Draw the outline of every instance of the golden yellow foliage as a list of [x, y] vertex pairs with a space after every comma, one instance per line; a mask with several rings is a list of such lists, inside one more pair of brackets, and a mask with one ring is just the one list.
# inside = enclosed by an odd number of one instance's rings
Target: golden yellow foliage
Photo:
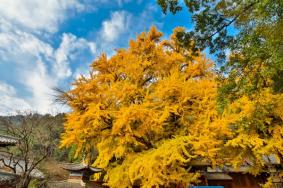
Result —
[[[249, 96], [244, 95], [229, 105], [226, 109], [222, 117], [222, 121], [230, 125], [233, 135], [225, 144], [227, 151], [231, 151], [229, 157], [234, 165], [236, 167], [240, 166], [244, 160], [248, 160], [252, 164], [249, 172], [256, 175], [264, 171], [268, 171], [267, 167], [267, 163], [270, 163], [269, 159], [274, 162], [278, 162], [282, 161], [283, 151], [283, 121], [282, 117], [283, 113], [282, 108], [283, 94], [273, 94], [269, 88], [260, 90], [262, 91]], [[272, 156], [272, 160], [268, 158]]]
[[74, 84], [74, 88], [65, 94], [72, 111], [67, 117], [65, 125], [65, 132], [62, 136], [61, 147], [68, 147], [75, 144], [77, 149], [76, 155], [91, 157], [90, 153], [93, 146], [97, 149], [99, 154], [93, 165], [104, 168], [106, 172], [104, 179], [110, 187], [131, 187], [138, 184], [142, 187], [163, 186], [168, 187], [179, 184], [188, 185], [198, 181], [199, 173], [190, 171], [189, 161], [196, 158], [205, 158], [217, 164], [217, 154], [223, 145], [223, 138], [229, 137], [231, 134], [225, 123], [216, 124], [222, 120], [217, 115], [216, 104], [217, 86], [212, 69], [213, 64], [202, 55], [192, 56], [190, 50], [179, 45], [176, 38], [176, 33], [183, 28], [176, 29], [169, 41], [159, 41], [162, 34], [154, 27], [147, 33], [143, 33], [129, 43], [129, 49], [121, 49], [112, 57], [108, 59], [104, 53], [92, 63], [89, 77], [80, 77]]
[[273, 93], [268, 87], [251, 94], [239, 93], [235, 100], [229, 101], [222, 113], [218, 114], [216, 101], [218, 84], [212, 69], [213, 64], [201, 54], [193, 56], [190, 50], [180, 45], [177, 40], [176, 35], [182, 28], [177, 28], [169, 40], [159, 41], [162, 34], [153, 27], [148, 33], [141, 33], [136, 40], [131, 40], [128, 49], [118, 49], [116, 54], [108, 59], [104, 53], [92, 63], [89, 76], [80, 78], [75, 81], [73, 89], [64, 94], [72, 111], [68, 114], [65, 126], [65, 131], [62, 137], [61, 147], [69, 147], [75, 145], [77, 149], [75, 157], [84, 156], [88, 162], [93, 160], [92, 149], [96, 148], [99, 154], [92, 165], [105, 169], [106, 173], [103, 180], [111, 187], [131, 187], [135, 185], [143, 187], [172, 187], [176, 185], [188, 185], [196, 183], [200, 174], [191, 170], [190, 162], [195, 159], [204, 159], [210, 162], [214, 166], [221, 166], [228, 162], [236, 168], [248, 160], [251, 165], [250, 173], [257, 174], [267, 169], [267, 158], [271, 156], [276, 160], [282, 160], [283, 152], [283, 95], [279, 93]]

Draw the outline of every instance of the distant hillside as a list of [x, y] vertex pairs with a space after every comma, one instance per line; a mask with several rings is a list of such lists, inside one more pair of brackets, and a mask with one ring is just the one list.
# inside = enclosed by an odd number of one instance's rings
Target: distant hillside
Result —
[[[71, 156], [69, 156], [69, 150], [65, 149], [59, 149], [58, 146], [60, 142], [60, 136], [64, 129], [64, 126], [63, 126], [65, 114], [61, 113], [54, 116], [49, 114], [44, 115], [38, 114], [33, 114], [34, 119], [39, 118], [43, 121], [40, 122], [43, 123], [38, 125], [42, 127], [36, 127], [42, 130], [43, 133], [45, 128], [44, 124], [52, 122], [52, 123], [54, 127], [52, 134], [52, 138], [53, 137], [57, 144], [56, 148], [54, 150], [52, 157], [54, 160], [63, 161], [69, 161], [70, 158], [71, 160]], [[0, 116], [0, 134], [2, 134], [7, 135], [6, 131], [6, 127], [3, 122], [8, 121], [12, 122], [13, 127], [14, 126], [20, 126], [21, 120], [26, 116], [22, 115], [16, 115], [12, 116]]]

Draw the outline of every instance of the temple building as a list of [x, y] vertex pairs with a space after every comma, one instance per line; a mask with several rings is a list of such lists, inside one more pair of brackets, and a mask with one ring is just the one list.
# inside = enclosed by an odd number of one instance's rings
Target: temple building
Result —
[[69, 175], [68, 182], [70, 183], [74, 183], [79, 184], [83, 187], [84, 187], [88, 184], [92, 184], [94, 186], [87, 186], [90, 187], [103, 187], [101, 182], [91, 182], [91, 177], [93, 174], [102, 172], [104, 171], [100, 168], [91, 167], [91, 166], [81, 163], [65, 163], [60, 166], [64, 169], [69, 171]]
[[250, 175], [246, 172], [251, 168], [253, 164], [251, 161], [247, 160], [238, 168], [236, 169], [231, 166], [227, 164], [222, 167], [224, 168], [213, 168], [210, 163], [206, 161], [198, 160], [191, 161], [191, 165], [194, 170], [200, 172], [202, 176], [201, 177], [201, 181], [198, 186], [221, 186], [225, 188], [260, 188], [262, 183], [263, 185], [269, 176], [273, 176], [273, 188], [283, 188], [283, 179], [276, 175], [282, 172], [282, 165], [280, 161], [274, 157], [274, 155], [269, 156], [264, 156], [265, 164], [269, 166], [267, 170], [257, 176]]
[[17, 138], [5, 135], [0, 135], [0, 146], [1, 148], [9, 146], [14, 146], [18, 143], [18, 139]]
[[[16, 184], [19, 176], [23, 173], [25, 165], [25, 161], [19, 158], [14, 157], [13, 154], [4, 151], [0, 151], [0, 187], [3, 188], [11, 188], [15, 187]], [[17, 138], [5, 135], [0, 135], [0, 148], [3, 149], [10, 146], [14, 146], [18, 143], [18, 139]], [[35, 168], [35, 169], [32, 170], [31, 175], [33, 178], [40, 179], [44, 179], [44, 174], [39, 170]], [[16, 173], [10, 168], [8, 166], [7, 168], [7, 164], [15, 168], [16, 172]]]
[[[2, 188], [6, 188], [13, 187], [16, 183], [17, 179], [17, 175], [13, 173], [9, 172], [7, 172], [3, 165], [0, 164], [0, 187]], [[10, 146], [14, 146], [18, 143], [18, 139], [13, 137], [4, 135], [0, 135], [0, 148], [4, 148]]]

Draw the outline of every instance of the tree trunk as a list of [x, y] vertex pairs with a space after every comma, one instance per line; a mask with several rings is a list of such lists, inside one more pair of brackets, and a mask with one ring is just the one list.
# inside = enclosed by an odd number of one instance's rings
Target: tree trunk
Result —
[[22, 176], [21, 176], [20, 180], [16, 187], [17, 188], [28, 188], [28, 186], [31, 180], [31, 179], [28, 175], [24, 176], [26, 175]]

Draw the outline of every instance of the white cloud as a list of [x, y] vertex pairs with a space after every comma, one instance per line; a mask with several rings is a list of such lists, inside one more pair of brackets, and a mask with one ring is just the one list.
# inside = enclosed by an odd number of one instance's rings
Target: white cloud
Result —
[[31, 108], [31, 106], [26, 101], [22, 99], [17, 96], [15, 88], [12, 86], [2, 82], [0, 82], [0, 115], [6, 115], [9, 113], [15, 112], [15, 110], [10, 107], [18, 106], [18, 109], [16, 110], [26, 110]]
[[[39, 58], [43, 53], [48, 59], [52, 55], [53, 51], [52, 47], [48, 44], [42, 41], [35, 36], [31, 34], [17, 30], [13, 32], [0, 32], [0, 49], [1, 49], [6, 52], [1, 54], [0, 50], [0, 55], [3, 57], [7, 56], [7, 54], [13, 55], [16, 59], [17, 55], [18, 57], [23, 56], [26, 54], [34, 56]], [[15, 62], [22, 63], [19, 60]]]
[[[25, 97], [21, 96], [22, 98], [15, 96], [15, 92], [11, 89], [8, 90], [9, 92], [4, 93], [6, 97], [15, 102], [5, 104], [5, 108], [9, 105], [9, 109], [17, 110], [22, 108], [20, 107], [24, 105], [15, 104], [17, 102], [21, 103], [25, 102], [26, 106], [32, 107], [36, 111], [43, 113], [47, 113], [54, 107], [53, 100], [53, 88], [58, 87], [61, 82], [74, 77], [73, 73], [70, 66], [80, 60], [80, 56], [87, 55], [93, 57], [96, 50], [95, 43], [85, 40], [87, 39], [79, 38], [71, 34], [63, 34], [59, 47], [56, 49], [49, 44], [41, 40], [34, 35], [26, 32], [14, 31], [16, 32], [4, 33], [0, 33], [0, 64], [4, 63], [6, 67], [11, 67], [17, 75], [12, 78], [22, 87], [18, 90], [25, 90], [30, 94]], [[3, 89], [0, 92], [1, 93]]]
[[[35, 70], [40, 62], [44, 60], [49, 62], [52, 58], [54, 49], [48, 44], [42, 41], [36, 37], [34, 35], [19, 31], [7, 33], [0, 33], [0, 64], [4, 65], [5, 68], [9, 68], [11, 71], [9, 80], [13, 80], [24, 86], [18, 89], [24, 89], [28, 91], [33, 95], [34, 91], [28, 88], [28, 84], [27, 80], [26, 75], [33, 77], [33, 75], [30, 71]], [[29, 99], [31, 106], [38, 102], [39, 98]], [[18, 108], [17, 104], [16, 106], [12, 106], [9, 108], [14, 108], [14, 107]]]
[[[86, 11], [94, 11], [98, 7], [104, 4], [114, 3], [113, 1], [107, 0], [0, 0], [0, 29], [12, 29], [16, 27], [34, 32], [41, 32], [39, 31], [49, 32], [53, 33], [57, 31], [60, 24], [69, 17], [79, 12]], [[115, 3], [119, 4], [120, 6], [131, 1], [132, 0], [115, 0]]]
[[0, 62], [4, 64], [5, 67], [11, 67], [15, 74], [11, 74], [11, 79], [15, 80], [20, 87], [18, 91], [25, 90], [29, 93], [28, 97], [21, 96], [17, 97], [13, 94], [16, 92], [8, 92], [5, 96], [10, 98], [10, 100], [15, 102], [8, 104], [10, 105], [8, 109], [16, 110], [20, 110], [21, 108], [20, 104], [17, 104], [17, 98], [19, 98], [26, 103], [35, 110], [41, 112], [45, 113], [50, 106], [48, 98], [48, 92], [50, 93], [51, 88], [56, 82], [53, 83], [47, 71], [47, 65], [43, 64], [43, 60], [47, 61], [50, 63], [53, 56], [54, 50], [50, 45], [42, 41], [33, 35], [24, 32], [16, 31], [13, 33], [0, 33]]
[[56, 86], [56, 80], [53, 80], [51, 75], [48, 74], [45, 64], [41, 61], [37, 60], [35, 64], [33, 65], [34, 67], [27, 70], [24, 70], [22, 75], [23, 79], [22, 83], [26, 89], [30, 91], [32, 94], [29, 98], [29, 102], [33, 108], [35, 110], [40, 112], [47, 113], [52, 107], [52, 88]]
[[[81, 61], [90, 60], [84, 57], [93, 58], [96, 51], [96, 47], [95, 43], [68, 33], [63, 33], [58, 48], [54, 48], [49, 40], [55, 35], [59, 28], [61, 23], [78, 12], [85, 11], [94, 11], [93, 2], [102, 2], [105, 0], [46, 0], [42, 1], [36, 0], [0, 0], [0, 69], [12, 71], [5, 76], [0, 76], [0, 113], [5, 113], [17, 110], [22, 110], [28, 108], [41, 113], [47, 113], [53, 111], [54, 108], [58, 109], [58, 106], [53, 104], [53, 88], [60, 87], [62, 83], [68, 82], [80, 72], [80, 69], [75, 70], [73, 64], [79, 64]], [[9, 85], [12, 80], [13, 84]]]
[[125, 33], [128, 29], [131, 16], [130, 14], [124, 11], [116, 11], [111, 14], [111, 18], [109, 20], [105, 20], [102, 24], [102, 28], [101, 33], [102, 37], [105, 42], [112, 42], [118, 39], [121, 34]]
[[12, 23], [13, 27], [16, 25], [23, 28], [34, 30], [41, 30], [51, 32], [57, 31], [58, 26], [66, 17], [66, 12], [71, 10], [74, 11], [81, 11], [85, 9], [85, 5], [80, 3], [78, 0], [45, 0], [41, 1], [37, 0], [0, 0], [0, 17], [2, 18], [0, 21], [0, 25], [6, 25]]
[[69, 61], [74, 61], [76, 58], [76, 56], [79, 49], [79, 53], [85, 50], [89, 50], [90, 54], [95, 54], [96, 50], [96, 46], [94, 42], [90, 42], [85, 39], [81, 38], [78, 38], [72, 34], [68, 34], [64, 33], [62, 37], [62, 41], [59, 48], [56, 50], [55, 55], [56, 62], [54, 65], [54, 71], [59, 79], [66, 77], [71, 76], [72, 72], [69, 66]]
[[[117, 47], [116, 43], [119, 43], [121, 36], [125, 40], [135, 35], [144, 29], [144, 23], [148, 24], [149, 10], [145, 15], [141, 14], [141, 18], [137, 18], [128, 12], [124, 11], [117, 11], [112, 13], [109, 18], [102, 23], [101, 29], [96, 30], [97, 38], [95, 43], [68, 33], [62, 33], [59, 43], [50, 40], [56, 40], [58, 36], [56, 31], [60, 30], [60, 24], [77, 13], [83, 11], [92, 11], [102, 5], [112, 3], [123, 5], [132, 0], [46, 0], [42, 1], [38, 0], [0, 0], [0, 72], [7, 73], [6, 78], [0, 75], [0, 113], [8, 113], [16, 110], [31, 109], [43, 113], [52, 112], [52, 109], [63, 109], [53, 104], [53, 88], [60, 87], [66, 83], [70, 83], [70, 80], [76, 78], [81, 74], [86, 75], [89, 69], [88, 65], [97, 53], [97, 49], [108, 50], [112, 52], [112, 48]], [[129, 28], [130, 24], [136, 26], [133, 28]], [[54, 48], [53, 43], [58, 46]], [[2, 70], [7, 68], [7, 72]], [[140, 19], [145, 21], [140, 22]]]

